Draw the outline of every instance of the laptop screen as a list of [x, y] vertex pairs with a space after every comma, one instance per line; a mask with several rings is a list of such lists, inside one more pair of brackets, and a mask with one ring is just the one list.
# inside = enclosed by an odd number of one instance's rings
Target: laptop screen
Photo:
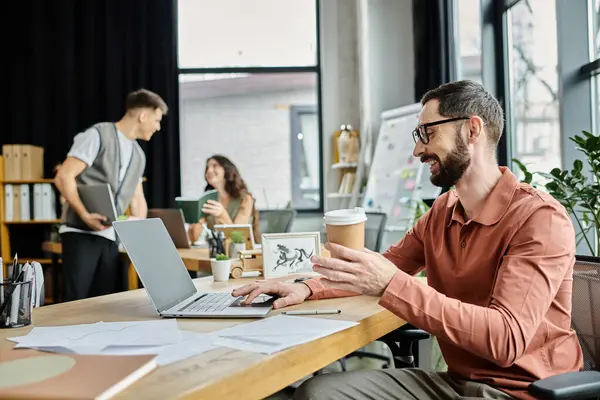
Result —
[[113, 224], [120, 240], [124, 245], [131, 260], [148, 294], [156, 308], [159, 312], [169, 309], [192, 295], [197, 291], [187, 270], [162, 221], [156, 218], [142, 220], [120, 221]]

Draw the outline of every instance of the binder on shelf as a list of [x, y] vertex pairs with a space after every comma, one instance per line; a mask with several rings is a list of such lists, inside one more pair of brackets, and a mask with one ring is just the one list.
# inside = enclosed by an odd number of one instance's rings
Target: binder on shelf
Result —
[[21, 152], [20, 156], [21, 166], [21, 175], [20, 179], [27, 180], [37, 180], [43, 178], [43, 168], [44, 150], [42, 147], [30, 145], [21, 145], [20, 148]]
[[4, 217], [5, 221], [13, 221], [13, 185], [9, 184], [5, 184], [7, 185], [4, 185], [5, 205], [5, 213]]
[[37, 221], [44, 219], [43, 213], [42, 192], [42, 184], [33, 184], [33, 219]]
[[44, 183], [46, 184], [41, 184], [42, 210], [43, 220], [52, 220], [57, 219], [56, 207], [55, 205], [56, 199], [54, 191], [51, 184]]
[[12, 164], [13, 172], [12, 171], [13, 178], [11, 179], [17, 180], [21, 179], [21, 145], [11, 145], [10, 151], [11, 149], [12, 153]]
[[23, 184], [19, 186], [20, 188], [20, 217], [21, 221], [29, 221], [31, 218], [31, 210], [30, 189], [30, 185], [26, 184]]
[[43, 178], [43, 167], [44, 151], [43, 147], [26, 144], [2, 145], [2, 151], [5, 162], [4, 175], [3, 179], [8, 181], [23, 180], [37, 180]]
[[12, 150], [12, 145], [2, 145], [2, 151], [4, 159], [4, 180], [15, 180], [14, 176], [15, 170], [13, 157]]
[[20, 221], [21, 211], [20, 204], [21, 202], [20, 185], [13, 185], [13, 221]]

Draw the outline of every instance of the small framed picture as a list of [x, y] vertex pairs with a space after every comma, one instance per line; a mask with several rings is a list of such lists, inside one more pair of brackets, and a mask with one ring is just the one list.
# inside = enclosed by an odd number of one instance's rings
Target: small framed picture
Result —
[[321, 252], [320, 236], [320, 232], [307, 232], [305, 233], [284, 233], [262, 234], [262, 241], [263, 267], [263, 272], [265, 279], [293, 274], [305, 273], [308, 275], [317, 275], [312, 269], [312, 264], [310, 260], [313, 255], [320, 256]]

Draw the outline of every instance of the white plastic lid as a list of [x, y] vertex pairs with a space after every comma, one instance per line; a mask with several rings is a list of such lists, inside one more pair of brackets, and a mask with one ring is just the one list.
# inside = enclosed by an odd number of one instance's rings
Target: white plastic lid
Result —
[[325, 224], [330, 225], [351, 225], [360, 223], [366, 221], [367, 217], [363, 208], [359, 207], [356, 207], [352, 209], [343, 209], [331, 211], [325, 213], [324, 218]]

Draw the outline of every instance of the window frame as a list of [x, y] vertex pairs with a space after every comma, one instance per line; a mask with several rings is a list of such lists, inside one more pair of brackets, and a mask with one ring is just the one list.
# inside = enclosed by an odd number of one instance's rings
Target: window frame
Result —
[[[590, 31], [591, 13], [595, 12], [593, 0], [556, 0], [558, 67], [559, 121], [562, 168], [572, 169], [573, 161], [581, 155], [569, 137], [584, 130], [600, 134], [600, 123], [597, 119], [595, 107], [600, 106], [595, 80], [600, 80], [600, 58], [595, 55], [594, 40]], [[509, 50], [511, 46], [510, 17], [508, 11], [522, 0], [480, 0], [482, 32], [482, 74], [484, 86], [498, 99], [505, 113], [505, 128], [497, 150], [498, 164], [512, 166], [512, 145], [514, 126], [510, 101], [512, 72], [509, 57]], [[456, 27], [450, 25], [448, 33], [454, 40]], [[578, 254], [588, 254], [582, 244], [577, 250]], [[449, 52], [456, 52], [454, 45], [449, 45]], [[453, 81], [458, 78], [455, 75], [450, 77]], [[589, 107], [581, 107], [581, 104], [589, 104]], [[451, 9], [457, 9], [452, 4]]]
[[[320, 0], [314, 0], [316, 13], [316, 61], [315, 65], [307, 66], [296, 66], [240, 67], [216, 67], [194, 68], [181, 68], [177, 65], [177, 77], [178, 83], [180, 75], [201, 74], [224, 74], [235, 73], [260, 74], [295, 73], [310, 72], [316, 74], [317, 82], [316, 89], [317, 100], [316, 109], [317, 113], [319, 152], [318, 158], [319, 162], [319, 205], [318, 209], [299, 208], [300, 209], [293, 208], [299, 213], [306, 213], [323, 212], [325, 199], [325, 187], [323, 167], [324, 160], [323, 143], [322, 90], [322, 72], [321, 49], [321, 33]], [[174, 1], [175, 13], [174, 11], [175, 24], [178, 28], [178, 0]], [[178, 29], [176, 29], [175, 39], [175, 47], [177, 50], [178, 36]], [[295, 180], [292, 174], [291, 180], [292, 184]], [[293, 206], [293, 195], [291, 200]]]

